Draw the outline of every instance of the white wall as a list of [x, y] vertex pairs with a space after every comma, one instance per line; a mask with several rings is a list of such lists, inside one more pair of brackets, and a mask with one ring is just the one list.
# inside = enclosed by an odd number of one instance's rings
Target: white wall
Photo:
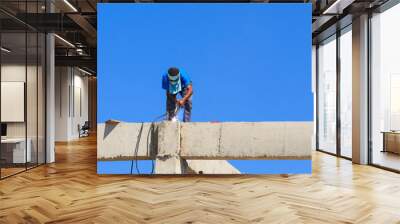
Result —
[[79, 138], [78, 125], [83, 125], [88, 119], [88, 77], [75, 68], [69, 67], [56, 67], [55, 100], [55, 120], [56, 125], [55, 138], [56, 141], [67, 141]]
[[[21, 65], [22, 64], [6, 64], [1, 66], [1, 81], [6, 82], [14, 81], [23, 82], [27, 83], [25, 79], [26, 73], [26, 68], [29, 74], [36, 73], [36, 67], [31, 66], [25, 67], [25, 64]], [[8, 137], [25, 137], [25, 122], [7, 122], [7, 133]], [[27, 96], [30, 97], [36, 97], [36, 89], [33, 93], [28, 91]], [[28, 121], [30, 122], [34, 120], [36, 124], [36, 120], [32, 118], [28, 112]], [[29, 128], [34, 126], [31, 123], [28, 127]], [[7, 108], [0, 108], [3, 110], [7, 110]], [[28, 138], [30, 133], [28, 129]], [[26, 99], [30, 102], [32, 100]], [[34, 117], [36, 118], [36, 113]], [[34, 128], [36, 129], [36, 125]]]
[[24, 106], [25, 98], [25, 82], [7, 82], [1, 81], [1, 106], [2, 110], [1, 111], [1, 122], [25, 122], [24, 113], [25, 104]]
[[65, 67], [56, 67], [55, 70], [55, 141], [64, 141], [68, 140], [68, 127], [69, 129], [68, 122], [69, 113], [68, 111], [69, 105], [68, 101], [69, 101], [68, 90], [70, 83], [69, 68]]
[[[20, 112], [25, 113], [26, 111], [27, 120], [19, 122], [7, 122], [7, 137], [13, 138], [14, 137], [20, 138], [26, 135], [29, 140], [32, 155], [32, 161], [36, 162], [37, 157], [39, 163], [44, 163], [44, 158], [45, 142], [44, 138], [45, 132], [44, 128], [45, 124], [44, 115], [44, 91], [44, 76], [41, 66], [37, 67], [35, 66], [15, 63], [10, 63], [1, 65], [1, 82], [24, 82], [26, 85], [26, 106], [22, 107]], [[10, 110], [10, 108], [2, 107], [1, 110]], [[2, 95], [2, 98], [7, 98], [7, 95]], [[39, 153], [38, 157], [36, 152]]]

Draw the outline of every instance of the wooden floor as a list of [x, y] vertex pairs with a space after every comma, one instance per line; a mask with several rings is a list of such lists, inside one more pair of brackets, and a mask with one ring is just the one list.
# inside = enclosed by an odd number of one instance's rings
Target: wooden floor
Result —
[[373, 156], [373, 163], [378, 165], [386, 167], [397, 170], [400, 170], [400, 155], [398, 154], [393, 153], [389, 152], [382, 152], [378, 150], [375, 150]]
[[21, 174], [0, 181], [0, 223], [173, 223], [375, 223], [400, 223], [400, 175], [369, 166], [352, 165], [349, 161], [321, 153], [313, 153], [313, 175], [307, 175], [211, 177], [207, 176], [185, 177], [145, 177], [123, 176], [97, 176], [96, 171], [96, 142], [94, 138], [86, 138], [85, 140], [57, 145], [56, 152], [56, 163], [39, 167]]
[[12, 168], [1, 168], [1, 177], [3, 178], [17, 173], [25, 171], [26, 169], [25, 167], [21, 168], [19, 167], [15, 168], [11, 167]]

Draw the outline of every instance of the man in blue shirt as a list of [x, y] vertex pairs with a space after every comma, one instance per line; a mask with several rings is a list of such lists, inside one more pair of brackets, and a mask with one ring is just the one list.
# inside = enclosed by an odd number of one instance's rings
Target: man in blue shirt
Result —
[[[183, 122], [190, 122], [191, 118], [192, 103], [192, 99], [191, 97], [193, 93], [192, 82], [188, 76], [182, 71], [174, 67], [169, 68], [167, 73], [163, 75], [162, 80], [162, 88], [166, 90], [167, 101], [166, 105], [167, 109], [167, 119], [171, 120], [176, 117], [176, 111], [177, 113], [176, 106], [184, 107], [184, 113]], [[180, 94], [182, 98], [177, 100], [177, 94]]]

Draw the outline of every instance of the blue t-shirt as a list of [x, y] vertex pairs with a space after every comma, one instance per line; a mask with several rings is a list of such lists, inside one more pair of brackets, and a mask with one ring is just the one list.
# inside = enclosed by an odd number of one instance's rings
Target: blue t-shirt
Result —
[[[180, 77], [182, 89], [184, 89], [188, 87], [192, 82], [189, 77], [185, 72], [181, 71], [180, 72]], [[166, 72], [162, 77], [162, 88], [166, 90], [170, 89], [169, 88], [169, 82], [168, 75]]]

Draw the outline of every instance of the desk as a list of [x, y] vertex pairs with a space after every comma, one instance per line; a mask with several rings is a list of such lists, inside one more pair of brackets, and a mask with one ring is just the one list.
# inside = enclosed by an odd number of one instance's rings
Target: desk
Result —
[[390, 131], [385, 131], [387, 132], [382, 132], [383, 134], [383, 152], [390, 152], [398, 154], [400, 154], [400, 132], [398, 131], [394, 132]]
[[[30, 138], [27, 139], [27, 144], [28, 142], [26, 149], [28, 150], [25, 150], [25, 138], [8, 138], [4, 139], [1, 139], [1, 146], [2, 144], [1, 153], [2, 159], [5, 159], [6, 163], [20, 163], [31, 162], [31, 143], [32, 143]], [[26, 161], [24, 160], [27, 159]]]

